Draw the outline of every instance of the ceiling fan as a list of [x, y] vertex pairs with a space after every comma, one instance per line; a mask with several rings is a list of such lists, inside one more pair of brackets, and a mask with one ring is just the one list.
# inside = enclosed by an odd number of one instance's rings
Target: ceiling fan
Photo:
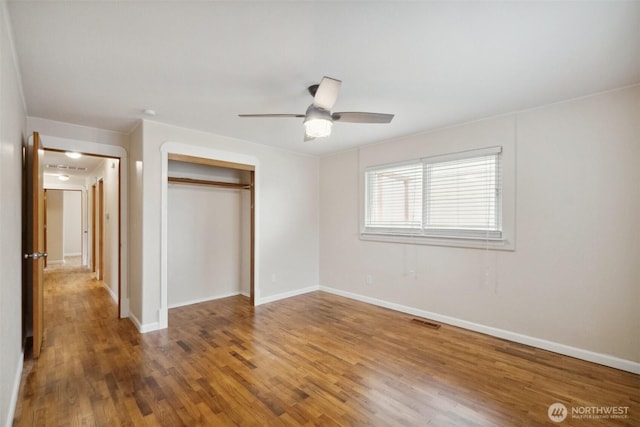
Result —
[[331, 110], [335, 103], [341, 86], [341, 81], [325, 76], [320, 83], [308, 87], [308, 91], [314, 98], [313, 103], [309, 106], [304, 114], [240, 114], [239, 117], [260, 118], [304, 118], [303, 122], [305, 129], [305, 141], [330, 136], [333, 122], [370, 123], [390, 123], [395, 115], [391, 114], [362, 112], [339, 112], [331, 113]]

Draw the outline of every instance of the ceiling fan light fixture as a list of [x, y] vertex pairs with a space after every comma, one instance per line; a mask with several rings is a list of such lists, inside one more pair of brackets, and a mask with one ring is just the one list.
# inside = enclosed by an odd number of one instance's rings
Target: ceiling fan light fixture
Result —
[[317, 107], [312, 104], [308, 108], [306, 112], [304, 122], [303, 122], [305, 129], [305, 135], [310, 138], [320, 138], [329, 136], [331, 133], [333, 122], [330, 112], [322, 108]]
[[65, 155], [70, 158], [74, 159], [78, 159], [82, 157], [82, 154], [78, 152], [72, 152], [69, 151], [65, 152]]
[[331, 120], [324, 118], [312, 118], [304, 122], [305, 132], [306, 136], [312, 138], [320, 138], [329, 136], [331, 134], [332, 126], [333, 124]]

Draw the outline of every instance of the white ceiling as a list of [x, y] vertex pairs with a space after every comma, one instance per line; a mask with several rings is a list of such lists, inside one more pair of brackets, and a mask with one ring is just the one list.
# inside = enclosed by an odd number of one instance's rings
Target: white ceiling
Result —
[[[29, 116], [125, 132], [130, 131], [146, 107], [158, 111], [154, 120], [312, 154], [322, 154], [412, 133], [603, 91], [640, 82], [640, 1], [568, 2], [502, 2], [300, 1], [296, 2], [132, 1], [10, 1], [9, 8]], [[304, 142], [301, 119], [238, 119], [238, 113], [303, 113], [312, 100], [305, 89], [325, 75], [343, 80], [342, 89], [334, 110], [396, 113], [391, 125], [335, 123], [332, 137]]]
[[71, 177], [85, 178], [91, 175], [101, 163], [105, 161], [105, 158], [85, 155], [78, 159], [73, 159], [68, 157], [62, 152], [45, 150], [43, 162], [44, 166], [43, 171], [45, 175], [59, 176], [60, 175], [67, 175]]

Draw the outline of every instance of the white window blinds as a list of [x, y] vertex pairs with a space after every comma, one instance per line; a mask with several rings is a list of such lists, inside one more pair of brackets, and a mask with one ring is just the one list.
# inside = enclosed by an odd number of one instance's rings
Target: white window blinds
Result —
[[501, 238], [501, 183], [500, 152], [496, 148], [473, 152], [425, 159], [425, 227], [427, 234], [460, 237]]
[[422, 159], [416, 162], [370, 168], [365, 171], [366, 185], [365, 232], [373, 233], [422, 235], [429, 237], [444, 237], [482, 239], [501, 239], [502, 194], [501, 147], [491, 148]]
[[366, 193], [367, 213], [364, 226], [374, 228], [380, 231], [392, 231], [396, 229], [406, 232], [420, 232], [422, 228], [423, 213], [422, 209], [423, 175], [423, 166], [421, 161], [411, 163], [379, 168], [374, 168], [367, 171], [366, 180], [367, 193]]

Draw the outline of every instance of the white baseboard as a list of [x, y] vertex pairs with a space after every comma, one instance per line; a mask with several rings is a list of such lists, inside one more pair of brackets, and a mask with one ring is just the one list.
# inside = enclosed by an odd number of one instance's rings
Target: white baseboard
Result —
[[605, 354], [595, 352], [566, 345], [505, 330], [479, 324], [448, 316], [418, 309], [394, 303], [325, 286], [319, 286], [319, 290], [359, 301], [432, 320], [515, 342], [527, 345], [610, 367], [634, 373], [640, 375], [640, 363]]
[[156, 330], [163, 329], [159, 322], [155, 322], [146, 324], [142, 324], [139, 320], [133, 313], [129, 313], [129, 318], [137, 329], [139, 333], [144, 333], [151, 332]]
[[130, 303], [129, 300], [124, 294], [120, 300], [120, 317], [123, 318], [129, 317], [130, 310], [129, 312]]
[[139, 332], [140, 332], [142, 327], [140, 322], [137, 318], [133, 313], [129, 313], [129, 317], [128, 317], [130, 320], [134, 325]]
[[113, 291], [107, 283], [103, 281], [103, 286], [109, 294], [113, 300], [114, 301], [117, 303], [118, 303], [118, 298], [117, 294]]
[[165, 329], [166, 329], [166, 327], [162, 327], [160, 323], [161, 322], [152, 322], [154, 323], [150, 323], [142, 325], [141, 326], [139, 330], [140, 333], [146, 333], [158, 330]]
[[12, 426], [19, 394], [24, 361], [24, 354], [21, 350], [15, 377], [11, 395], [8, 408], [7, 418], [4, 424], [6, 427], [10, 427]]
[[82, 253], [80, 252], [76, 253], [65, 253], [64, 255], [65, 259], [67, 257], [71, 257], [82, 256]]
[[321, 287], [317, 286], [312, 286], [300, 289], [298, 289], [278, 294], [267, 297], [256, 299], [256, 306], [276, 301], [315, 291], [320, 290]]
[[235, 292], [231, 292], [214, 296], [200, 298], [178, 303], [170, 304], [168, 305], [168, 309], [171, 309], [184, 306], [205, 302], [220, 299], [238, 295], [241, 295], [240, 290]]

